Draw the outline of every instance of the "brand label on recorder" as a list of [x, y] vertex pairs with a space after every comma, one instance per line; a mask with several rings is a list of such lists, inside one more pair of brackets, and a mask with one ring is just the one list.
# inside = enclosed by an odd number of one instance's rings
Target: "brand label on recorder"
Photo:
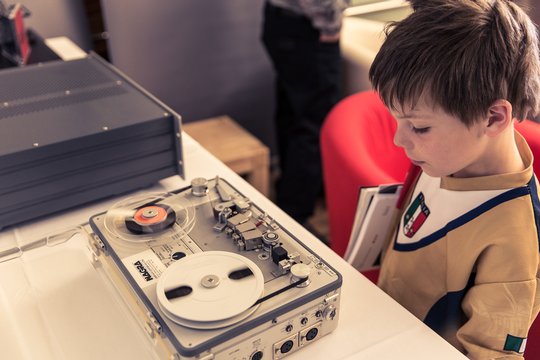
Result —
[[156, 282], [157, 280], [166, 269], [166, 267], [151, 249], [139, 253], [128, 257], [122, 260], [124, 264], [138, 284], [142, 289]]

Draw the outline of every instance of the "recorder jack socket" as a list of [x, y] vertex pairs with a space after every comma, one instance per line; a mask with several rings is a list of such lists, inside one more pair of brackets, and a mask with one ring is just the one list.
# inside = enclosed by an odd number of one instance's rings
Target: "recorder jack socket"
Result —
[[289, 324], [290, 325], [287, 325], [285, 329], [287, 333], [288, 331], [288, 333], [292, 332], [293, 328], [293, 325]]
[[337, 313], [337, 308], [333, 305], [328, 305], [323, 311], [323, 317], [327, 320], [333, 320], [335, 317]]
[[317, 337], [321, 330], [322, 322], [319, 322], [312, 327], [304, 330], [300, 332], [299, 337], [300, 345], [301, 347], [306, 345], [311, 342]]
[[308, 319], [307, 317], [303, 317], [300, 321], [300, 322], [302, 325], [306, 325], [308, 323]]
[[299, 337], [298, 333], [291, 335], [285, 338], [278, 342], [273, 345], [273, 356], [270, 357], [275, 360], [282, 359], [285, 355], [293, 350], [298, 347]]
[[317, 336], [318, 332], [318, 328], [311, 328], [306, 334], [306, 340], [310, 341], [314, 339]]
[[261, 360], [263, 357], [263, 352], [261, 351], [257, 351], [255, 352], [250, 356], [250, 360]]
[[280, 352], [283, 354], [288, 353], [294, 346], [294, 342], [291, 340], [287, 340], [289, 341], [284, 342], [280, 348]]

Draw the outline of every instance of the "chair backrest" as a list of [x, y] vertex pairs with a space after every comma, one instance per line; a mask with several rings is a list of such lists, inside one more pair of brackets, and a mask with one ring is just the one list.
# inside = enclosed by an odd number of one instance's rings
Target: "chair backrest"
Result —
[[530, 328], [527, 340], [526, 348], [524, 356], [526, 360], [531, 360], [540, 359], [540, 318], [537, 318]]
[[404, 180], [406, 172], [410, 164], [403, 150], [394, 145], [393, 138], [396, 128], [396, 122], [375, 92], [365, 91], [347, 97], [338, 103], [327, 116], [321, 132], [321, 148], [326, 199], [329, 219], [330, 239], [332, 249], [341, 256], [344, 255], [350, 236], [360, 187], [400, 182]]
[[[533, 164], [534, 171], [537, 176], [540, 176], [540, 124], [529, 120], [525, 120], [519, 123], [516, 123], [515, 127], [517, 131], [523, 135], [532, 151], [535, 161]], [[525, 355], [526, 360], [540, 359], [540, 318], [537, 318], [529, 331]]]
[[537, 176], [540, 176], [540, 124], [530, 120], [526, 120], [515, 124], [515, 127], [518, 132], [523, 135], [530, 147], [532, 152], [535, 159], [533, 166], [534, 171]]

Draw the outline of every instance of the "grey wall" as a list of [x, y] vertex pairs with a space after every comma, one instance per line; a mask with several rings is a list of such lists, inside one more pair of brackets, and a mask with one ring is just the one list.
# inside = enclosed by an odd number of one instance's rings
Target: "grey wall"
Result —
[[[273, 90], [271, 66], [259, 41], [263, 0], [101, 0], [106, 29], [110, 32], [109, 49], [113, 63], [182, 115], [186, 122], [227, 113], [273, 149], [275, 143], [272, 119]], [[33, 14], [25, 20], [26, 24], [35, 29], [44, 37], [67, 36], [85, 50], [92, 48], [82, 0], [20, 0]], [[520, 0], [529, 6], [529, 13], [536, 23], [540, 23], [540, 7], [535, 0]], [[17, 1], [4, 0], [7, 5]]]
[[229, 115], [264, 142], [272, 147], [274, 142], [272, 117], [273, 89], [271, 65], [260, 43], [260, 35], [263, 0], [162, 0], [158, 1], [142, 0], [102, 1], [106, 29], [110, 33], [109, 50], [111, 62], [179, 113], [186, 122], [224, 114]]
[[59, 36], [67, 36], [81, 48], [87, 51], [91, 49], [91, 42], [87, 20], [82, 0], [4, 0], [4, 4], [9, 5], [19, 2], [23, 4], [32, 12], [30, 17], [25, 18], [25, 25], [37, 31], [42, 37], [47, 38]]
[[520, 5], [529, 15], [537, 25], [540, 21], [540, 8], [537, 3], [537, 0], [516, 0], [516, 3]]
[[528, 11], [529, 14], [533, 20], [537, 25], [537, 26], [540, 25], [540, 4], [537, 3], [539, 2], [534, 3], [531, 1]]

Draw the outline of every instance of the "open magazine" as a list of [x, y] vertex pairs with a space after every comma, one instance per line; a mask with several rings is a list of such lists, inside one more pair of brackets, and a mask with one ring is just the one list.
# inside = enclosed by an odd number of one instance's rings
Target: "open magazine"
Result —
[[344, 258], [349, 263], [359, 271], [365, 270], [373, 267], [381, 251], [390, 230], [392, 220], [397, 209], [396, 206], [402, 188], [402, 184], [392, 184], [390, 185], [382, 185], [375, 187], [364, 187], [360, 189], [354, 221], [350, 237]]

